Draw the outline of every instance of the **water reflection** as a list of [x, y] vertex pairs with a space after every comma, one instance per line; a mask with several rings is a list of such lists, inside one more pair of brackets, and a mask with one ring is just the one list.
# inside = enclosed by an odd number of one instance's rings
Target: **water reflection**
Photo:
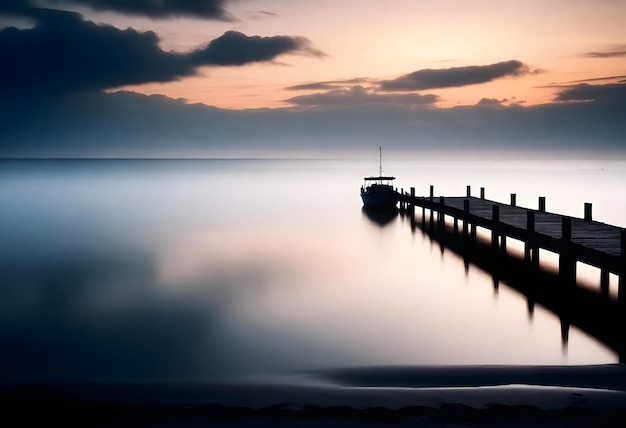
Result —
[[367, 206], [362, 206], [362, 212], [365, 217], [373, 223], [381, 227], [384, 227], [388, 225], [397, 217], [399, 212], [398, 208], [394, 207], [387, 207], [383, 206], [379, 207]]
[[217, 367], [223, 368], [228, 356], [224, 349], [217, 353], [225, 336], [218, 323], [221, 313], [227, 309], [224, 300], [217, 292], [203, 298], [199, 295], [174, 298], [159, 293], [153, 263], [150, 257], [135, 253], [99, 254], [83, 254], [82, 260], [71, 259], [66, 262], [15, 269], [4, 264], [1, 269], [3, 285], [0, 289], [0, 341], [3, 350], [0, 356], [2, 379], [6, 381], [79, 381], [179, 378], [215, 375], [210, 371]]

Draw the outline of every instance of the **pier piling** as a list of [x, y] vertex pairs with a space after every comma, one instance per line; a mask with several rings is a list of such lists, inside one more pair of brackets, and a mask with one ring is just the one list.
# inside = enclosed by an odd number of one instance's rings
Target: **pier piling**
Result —
[[494, 251], [498, 251], [499, 247], [499, 237], [498, 233], [499, 217], [499, 205], [492, 205], [492, 219], [493, 223], [492, 232], [492, 247]]
[[445, 225], [445, 201], [444, 196], [440, 196], [439, 200], [438, 221], [440, 227], [444, 227]]
[[[534, 231], [535, 223], [535, 215], [534, 211], [527, 210], [527, 215], [526, 220], [527, 218], [526, 230], [531, 237]], [[532, 248], [531, 243], [528, 239], [525, 243], [525, 262], [531, 262], [532, 256]]]
[[592, 221], [592, 204], [590, 203], [585, 203], [584, 206], [584, 220], [587, 221]]
[[620, 235], [620, 262], [619, 281], [617, 293], [618, 295], [617, 299], [622, 307], [622, 312], [624, 315], [624, 319], [626, 322], [626, 311], [624, 310], [626, 306], [626, 229], [622, 229], [622, 233]]
[[562, 280], [569, 284], [575, 284], [576, 280], [576, 259], [570, 254], [569, 245], [571, 241], [572, 231], [572, 219], [569, 217], [563, 217], [562, 220], [561, 237], [563, 244], [563, 249], [559, 256], [559, 274]]
[[464, 219], [463, 222], [463, 238], [466, 239], [468, 238], [468, 226], [469, 228], [468, 219], [470, 211], [470, 200], [466, 198], [463, 202]]

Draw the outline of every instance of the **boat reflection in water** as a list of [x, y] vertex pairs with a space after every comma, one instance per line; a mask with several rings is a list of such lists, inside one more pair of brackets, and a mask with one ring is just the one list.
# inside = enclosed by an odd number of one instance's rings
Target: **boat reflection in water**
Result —
[[398, 216], [399, 211], [396, 206], [370, 206], [364, 205], [362, 208], [362, 214], [366, 217], [373, 223], [380, 227], [384, 227], [392, 223], [394, 219]]

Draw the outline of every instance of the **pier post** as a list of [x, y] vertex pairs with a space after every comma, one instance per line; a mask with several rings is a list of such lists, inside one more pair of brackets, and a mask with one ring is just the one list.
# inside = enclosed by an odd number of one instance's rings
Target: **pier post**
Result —
[[463, 229], [463, 238], [466, 239], [468, 238], [468, 224], [470, 209], [470, 200], [465, 198], [464, 203], [464, 208]]
[[510, 196], [510, 205], [512, 206], [516, 206], [516, 195], [515, 193], [511, 193]]
[[601, 293], [604, 297], [608, 297], [609, 295], [609, 270], [602, 268], [601, 270], [600, 277], [600, 281]]
[[485, 189], [486, 188], [482, 187], [480, 189], [480, 199], [485, 199]]
[[531, 210], [527, 210], [527, 237], [525, 243], [525, 262], [531, 262], [538, 267], [539, 263], [539, 258], [538, 249], [535, 245], [533, 241], [535, 240], [534, 236], [535, 226], [535, 212]]
[[477, 232], [477, 225], [476, 223], [472, 223], [471, 225], [470, 238], [473, 242], [476, 242]]
[[570, 253], [569, 244], [571, 240], [572, 232], [572, 219], [569, 217], [562, 217], [562, 233], [561, 237], [562, 241], [562, 249], [559, 256], [559, 275], [563, 281], [570, 285], [576, 283], [576, 258]]
[[412, 207], [413, 206], [415, 205], [414, 201], [415, 197], [415, 189], [416, 188], [412, 187], [410, 189], [411, 203]]
[[430, 230], [432, 230], [434, 225], [434, 208], [431, 204], [430, 211], [429, 222], [429, 226]]
[[590, 203], [585, 203], [584, 206], [584, 220], [587, 221], [592, 221], [592, 204]]
[[492, 249], [497, 252], [499, 248], [499, 238], [498, 234], [499, 224], [499, 205], [492, 205], [492, 223], [493, 221], [492, 228]]
[[434, 186], [432, 185], [430, 185], [430, 201], [432, 202], [434, 198]]
[[617, 300], [622, 308], [622, 313], [624, 313], [623, 308], [626, 307], [626, 229], [622, 229], [622, 232], [620, 236], [620, 262], [619, 283], [617, 293]]
[[538, 206], [538, 211], [543, 212], [547, 211], [546, 210], [546, 198], [542, 196], [543, 197], [539, 197]]
[[466, 187], [466, 195], [467, 197], [471, 197], [471, 187], [472, 186], [468, 185]]
[[440, 227], [443, 228], [445, 224], [445, 205], [444, 196], [440, 196], [439, 201], [438, 222]]

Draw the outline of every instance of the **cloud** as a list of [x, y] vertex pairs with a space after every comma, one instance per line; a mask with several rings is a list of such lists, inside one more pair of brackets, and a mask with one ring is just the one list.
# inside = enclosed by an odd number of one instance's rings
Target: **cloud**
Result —
[[199, 104], [191, 104], [161, 96], [147, 96], [128, 92], [80, 94], [34, 105], [11, 103], [0, 97], [0, 157], [163, 157], [296, 155], [300, 153], [326, 153], [339, 150], [355, 153], [367, 146], [377, 146], [382, 140], [389, 149], [414, 150], [438, 148], [445, 149], [500, 149], [521, 150], [618, 149], [626, 152], [626, 123], [623, 119], [626, 97], [622, 90], [620, 97], [600, 98], [585, 102], [559, 102], [540, 105], [523, 106], [518, 102], [508, 105], [491, 106], [481, 105], [441, 108], [427, 104], [420, 108], [415, 105], [380, 102], [362, 103], [350, 102], [350, 94], [335, 103], [320, 104], [310, 108], [309, 104], [279, 109], [227, 110]]
[[622, 83], [599, 85], [592, 85], [583, 83], [564, 89], [555, 97], [555, 101], [590, 101], [606, 99], [619, 100], [623, 102], [626, 109], [626, 84]]
[[47, 0], [46, 4], [60, 7], [81, 6], [85, 6], [97, 11], [107, 11], [127, 15], [136, 15], [154, 18], [191, 17], [210, 19], [230, 20], [230, 16], [225, 9], [226, 0], [116, 0]]
[[245, 65], [249, 63], [271, 61], [283, 54], [323, 55], [305, 38], [288, 36], [258, 37], [230, 31], [209, 43], [206, 47], [189, 53], [165, 52], [159, 46], [159, 38], [153, 31], [139, 32], [131, 28], [124, 30], [83, 20], [79, 14], [68, 12], [44, 9], [30, 9], [26, 12], [37, 21], [34, 27], [20, 30], [11, 26], [0, 31], [0, 94], [26, 96], [30, 95], [45, 96], [118, 87], [124, 85], [151, 82], [166, 82], [196, 74], [199, 66]]
[[493, 98], [487, 98], [483, 97], [477, 104], [478, 105], [500, 105], [509, 100], [505, 99], [507, 98], [500, 100]]
[[[615, 75], [617, 76], [612, 76], [600, 77], [585, 79], [576, 80], [567, 82], [568, 84], [583, 83], [595, 82], [604, 81], [610, 81], [615, 80], [619, 82], [624, 80], [621, 80], [625, 78], [626, 78], [626, 75]], [[548, 87], [556, 87], [553, 85], [551, 86], [545, 86]]]
[[151, 81], [169, 81], [195, 72], [183, 55], [165, 52], [159, 48], [157, 35], [152, 32], [140, 33], [132, 29], [120, 30], [110, 26], [101, 26], [82, 20], [78, 14], [64, 13], [51, 14], [32, 29], [20, 30], [11, 27], [0, 31], [0, 62], [6, 65], [0, 68], [0, 93], [37, 93], [44, 95], [85, 90], [97, 90], [121, 85]]
[[607, 58], [622, 57], [626, 57], [626, 45], [617, 45], [611, 49], [604, 51], [589, 52], [582, 55], [582, 56], [593, 58]]
[[316, 82], [301, 84], [291, 86], [284, 88], [287, 90], [295, 90], [299, 91], [306, 90], [321, 90], [344, 89], [349, 89], [355, 85], [368, 84], [376, 83], [376, 80], [369, 78], [364, 77], [360, 78], [356, 78], [344, 80], [339, 80]]
[[324, 53], [314, 48], [309, 40], [303, 37], [283, 36], [262, 37], [256, 36], [250, 37], [235, 31], [228, 31], [218, 38], [209, 43], [207, 47], [196, 51], [189, 56], [196, 65], [220, 65], [224, 66], [243, 65], [252, 62], [259, 62], [270, 61], [283, 53], [295, 53], [312, 56], [323, 57]]
[[500, 78], [514, 76], [520, 76], [533, 73], [538, 71], [531, 71], [529, 67], [523, 63], [517, 60], [509, 60], [511, 61], [501, 62], [484, 66], [476, 66], [456, 67], [444, 69], [423, 69], [404, 75], [392, 80], [386, 80], [380, 81], [380, 88], [385, 91], [413, 91], [440, 88], [458, 87], [484, 83]]
[[290, 86], [284, 89], [289, 90], [294, 90], [298, 91], [303, 90], [331, 90], [336, 88], [336, 85], [330, 82], [313, 82], [315, 83], [302, 84]]
[[413, 105], [429, 105], [435, 103], [438, 99], [437, 95], [429, 94], [425, 95], [415, 94], [379, 94], [371, 92], [361, 86], [355, 86], [348, 90], [341, 89], [328, 91], [328, 92], [297, 96], [291, 98], [286, 101], [296, 105], [307, 106], [346, 106], [355, 105], [378, 104]]
[[279, 16], [278, 14], [272, 12], [266, 11], [251, 11], [246, 13], [246, 16], [251, 19], [260, 21], [269, 18], [275, 18]]

